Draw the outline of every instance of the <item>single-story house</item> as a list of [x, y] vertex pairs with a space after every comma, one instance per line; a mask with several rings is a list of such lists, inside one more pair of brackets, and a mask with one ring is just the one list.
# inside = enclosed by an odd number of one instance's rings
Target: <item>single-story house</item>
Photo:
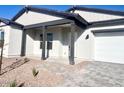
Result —
[[80, 6], [76, 6], [71, 8], [66, 11], [58, 11], [30, 6], [26, 6], [15, 15], [11, 20], [3, 18], [0, 18], [0, 29], [4, 34], [4, 45], [3, 56], [6, 57], [32, 56], [36, 56], [44, 60], [45, 60], [49, 58], [66, 58], [69, 60], [67, 64], [73, 64], [79, 63], [74, 60], [77, 59], [82, 59], [88, 61], [100, 61], [107, 62], [120, 63], [124, 64], [124, 12], [108, 10], [99, 9], [82, 7]]

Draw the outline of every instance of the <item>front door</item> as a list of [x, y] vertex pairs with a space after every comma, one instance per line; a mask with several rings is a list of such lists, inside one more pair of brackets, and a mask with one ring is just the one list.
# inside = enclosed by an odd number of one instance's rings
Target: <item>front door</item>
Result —
[[[53, 37], [53, 33], [47, 33], [46, 40], [46, 49], [45, 54], [46, 58], [48, 58], [50, 53], [48, 53], [52, 50], [53, 44], [52, 45]], [[43, 36], [41, 33], [40, 38], [40, 49], [42, 49]]]
[[49, 54], [50, 50], [52, 50], [53, 44], [52, 45], [53, 38], [53, 34], [51, 33], [47, 33], [47, 37], [46, 46], [47, 50], [46, 51], [46, 58], [48, 58], [50, 53]]

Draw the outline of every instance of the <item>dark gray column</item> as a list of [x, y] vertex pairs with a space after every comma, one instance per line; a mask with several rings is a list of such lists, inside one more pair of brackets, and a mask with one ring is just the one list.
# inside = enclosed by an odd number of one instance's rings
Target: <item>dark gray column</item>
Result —
[[42, 60], [45, 60], [46, 59], [45, 55], [46, 47], [46, 27], [44, 25], [42, 28], [43, 39], [42, 48]]
[[71, 23], [71, 29], [70, 42], [70, 50], [69, 63], [72, 65], [76, 64], [75, 63], [74, 58], [74, 47], [75, 37], [74, 39], [75, 31], [75, 23]]
[[22, 34], [22, 38], [21, 49], [21, 56], [25, 56], [26, 48], [26, 30], [23, 30]]

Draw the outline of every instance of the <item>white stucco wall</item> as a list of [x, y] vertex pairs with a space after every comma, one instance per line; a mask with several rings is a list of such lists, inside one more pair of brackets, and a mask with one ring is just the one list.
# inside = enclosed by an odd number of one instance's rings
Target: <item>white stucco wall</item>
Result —
[[[92, 28], [84, 30], [79, 28], [76, 30], [78, 30], [77, 32], [78, 36], [75, 44], [75, 57], [77, 58], [81, 58], [85, 60], [90, 60], [103, 61], [107, 62], [120, 63], [124, 64], [124, 60], [123, 56], [124, 48], [123, 49], [124, 45], [124, 32], [105, 33], [101, 33], [97, 34], [94, 35], [91, 31], [95, 30], [110, 29], [115, 29], [124, 28], [124, 25], [120, 25], [118, 26], [114, 26], [102, 27]], [[85, 38], [88, 33], [89, 35], [89, 39], [86, 40]]]
[[69, 54], [69, 50], [70, 38], [70, 27], [65, 27], [67, 28], [63, 28], [61, 33], [62, 41], [61, 39], [62, 49], [62, 57], [67, 58], [68, 58]]
[[114, 19], [123, 18], [124, 18], [123, 16], [119, 16], [107, 14], [98, 13], [85, 11], [75, 10], [75, 13], [77, 13], [82, 17], [89, 22], [101, 21]]
[[[0, 30], [1, 28], [4, 32], [4, 42], [3, 55], [4, 57], [8, 57], [9, 44], [10, 36], [10, 28], [11, 30], [10, 26], [3, 26], [5, 27], [0, 27]], [[3, 25], [5, 25], [4, 23]], [[0, 51], [1, 51], [1, 50], [0, 49]]]
[[11, 57], [20, 56], [21, 52], [22, 36], [22, 30], [19, 29], [15, 27], [11, 27], [9, 31], [10, 35], [9, 33], [9, 41], [8, 45], [9, 43], [8, 53], [8, 57]]
[[24, 25], [27, 25], [39, 23], [51, 21], [58, 20], [62, 19], [63, 18], [53, 16], [51, 15], [39, 13], [34, 12], [30, 11], [27, 13], [25, 13], [15, 21], [17, 22]]
[[19, 29], [15, 27], [7, 26], [2, 27], [0, 28], [3, 29], [4, 33], [4, 41], [5, 39], [4, 43], [3, 56], [6, 57], [15, 57], [20, 56], [21, 51], [21, 47], [22, 35], [22, 30]]
[[[76, 58], [80, 58], [86, 60], [93, 60], [93, 53], [94, 45], [93, 47], [94, 41], [93, 37], [94, 39], [94, 37], [92, 33], [91, 34], [91, 30], [87, 29], [87, 30], [82, 29], [78, 27], [77, 26], [76, 34], [77, 34], [75, 38], [76, 38], [75, 43], [75, 56]], [[86, 37], [88, 34], [89, 36], [89, 37], [87, 40]]]
[[26, 30], [26, 55], [30, 55], [28, 56], [33, 55], [34, 46], [34, 42], [35, 30]]
[[[87, 49], [85, 54], [84, 52], [84, 55], [81, 56], [84, 58], [86, 58], [88, 50], [88, 48], [92, 51], [88, 53], [91, 55], [91, 60], [101, 61], [108, 62], [116, 63], [120, 63], [124, 64], [124, 59], [123, 57], [124, 53], [123, 55], [124, 49], [123, 50], [124, 44], [124, 32], [118, 32], [102, 33], [98, 33], [94, 35], [93, 35], [91, 31], [94, 30], [110, 29], [117, 29], [121, 28], [121, 29], [123, 28], [124, 30], [124, 25], [120, 25], [118, 26], [114, 26], [102, 27], [92, 28], [85, 30], [84, 34], [82, 36], [86, 33], [89, 33], [87, 32], [91, 33], [91, 42], [89, 46], [85, 41], [84, 43], [82, 38], [81, 40], [81, 42], [83, 42], [83, 44], [81, 43], [82, 44], [78, 46], [80, 46], [80, 50], [84, 50], [85, 52], [85, 49]], [[81, 49], [81, 46], [85, 45], [84, 46], [88, 45], [88, 46]], [[85, 37], [81, 37], [83, 38]]]
[[40, 34], [42, 34], [42, 30], [37, 31], [39, 30], [35, 31], [34, 42], [33, 49], [33, 53], [36, 57], [37, 56], [41, 58], [42, 54], [41, 56], [42, 52], [42, 49], [40, 49]]

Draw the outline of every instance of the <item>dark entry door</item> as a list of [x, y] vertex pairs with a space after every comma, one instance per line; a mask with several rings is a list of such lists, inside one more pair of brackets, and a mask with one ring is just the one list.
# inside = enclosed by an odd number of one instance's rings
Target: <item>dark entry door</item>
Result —
[[53, 39], [53, 34], [51, 33], [47, 33], [47, 56], [46, 54], [47, 58], [50, 56], [50, 51], [52, 50], [53, 44], [52, 45], [53, 41], [52, 43]]
[[[53, 33], [47, 33], [46, 46], [46, 51], [45, 54], [47, 59], [50, 55], [50, 51], [52, 50], [53, 44], [52, 45], [53, 41], [52, 43], [53, 39]], [[41, 33], [40, 38], [40, 49], [42, 49], [43, 36]]]

